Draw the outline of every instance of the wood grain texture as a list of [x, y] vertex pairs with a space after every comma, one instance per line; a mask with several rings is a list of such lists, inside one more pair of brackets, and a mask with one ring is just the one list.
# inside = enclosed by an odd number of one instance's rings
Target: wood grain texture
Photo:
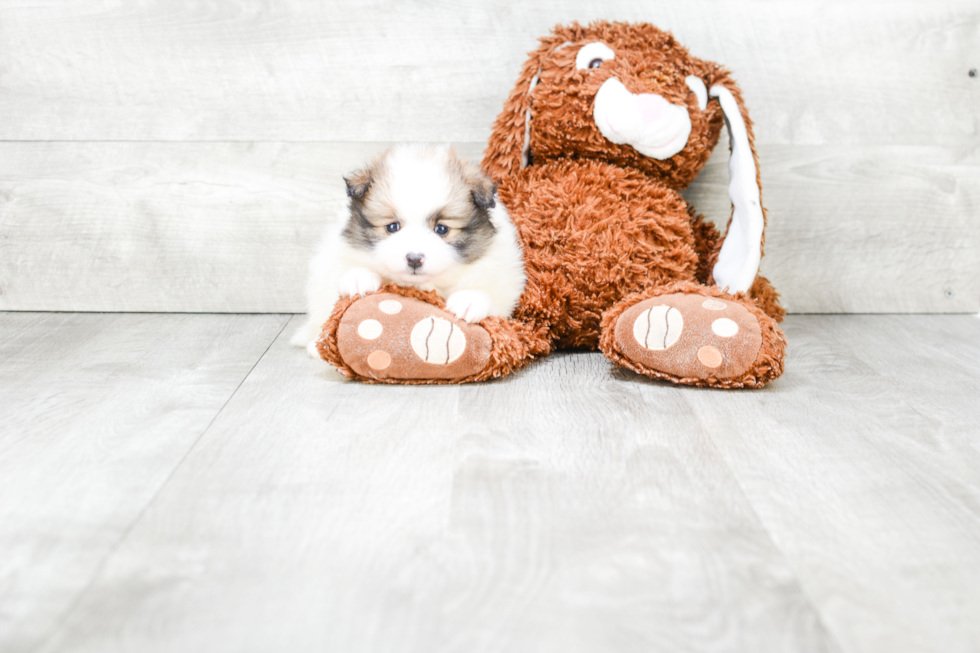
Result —
[[26, 2], [0, 1], [0, 140], [55, 140], [484, 141], [526, 55], [554, 24], [601, 18], [652, 22], [672, 31], [697, 56], [723, 63], [736, 73], [758, 126], [760, 143], [953, 146], [977, 142], [976, 108], [980, 103], [980, 84], [966, 73], [977, 66], [980, 10], [972, 0], [933, 3], [818, 1], [774, 3], [768, 1], [651, 3], [640, 0], [548, 0], [544, 2], [326, 2], [225, 0], [206, 3], [183, 0]]
[[[781, 293], [785, 307], [792, 313], [837, 313], [976, 312], [980, 307], [980, 222], [975, 211], [980, 204], [980, 163], [973, 154], [955, 153], [938, 147], [860, 147], [775, 145], [759, 147], [764, 204], [768, 210], [765, 253], [761, 269]], [[721, 142], [698, 179], [685, 193], [686, 199], [723, 229], [729, 213], [727, 147]]]
[[681, 390], [665, 386], [645, 387], [611, 374], [608, 362], [599, 355], [559, 355], [499, 383], [470, 387], [379, 387], [334, 381], [336, 375], [287, 345], [284, 336], [272, 347], [53, 636], [41, 651], [210, 650], [217, 641], [227, 650], [356, 651], [839, 651], [688, 406]]
[[0, 552], [0, 650], [9, 653], [32, 651], [55, 629], [105, 561], [282, 328], [286, 318], [279, 316], [178, 316], [23, 314], [0, 313]]
[[[791, 312], [965, 312], [980, 307], [980, 226], [974, 216], [980, 203], [980, 78], [967, 75], [980, 61], [980, 9], [973, 0], [950, 0], [942, 3], [853, 1], [775, 3], [763, 1], [650, 3], [639, 0], [464, 3], [325, 2], [228, 0], [206, 3], [181, 0], [31, 2], [0, 0], [0, 310], [302, 312], [306, 264], [322, 225], [344, 202], [339, 177], [391, 141], [461, 142], [465, 155], [476, 157], [529, 49], [556, 23], [599, 18], [653, 22], [672, 31], [699, 56], [724, 63], [736, 73], [756, 125], [770, 230], [763, 272], [773, 279]], [[728, 215], [723, 144], [688, 196], [707, 216], [723, 223]]]
[[[458, 422], [470, 426], [458, 449], [453, 508], [462, 538], [458, 545], [490, 567], [481, 577], [481, 591], [464, 593], [454, 602], [454, 616], [462, 626], [477, 623], [499, 634], [490, 650], [571, 651], [724, 651], [839, 650], [836, 643], [758, 521], [679, 389], [663, 384], [638, 384], [598, 354], [568, 353], [531, 367], [515, 382], [462, 387]], [[492, 619], [483, 606], [489, 600], [514, 607]]]
[[[566, 353], [545, 359], [502, 381], [472, 386], [382, 387], [351, 383], [289, 345], [277, 316], [124, 316], [0, 314], [0, 447], [0, 580], [0, 650], [5, 651], [395, 651], [718, 651], [971, 652], [980, 646], [980, 450], [977, 446], [975, 397], [980, 393], [980, 319], [976, 316], [789, 316], [787, 374], [761, 391], [720, 391], [673, 387], [615, 368], [598, 353]], [[192, 414], [204, 421], [195, 436], [180, 429]], [[235, 392], [246, 363], [262, 358]]]
[[[43, 310], [223, 312], [304, 312], [307, 265], [323, 227], [346, 202], [342, 175], [371, 159], [386, 144], [153, 143], [0, 143], [0, 309]], [[461, 153], [479, 158], [479, 146], [462, 147]]]
[[[322, 227], [346, 202], [341, 177], [387, 146], [381, 143], [0, 143], [0, 310], [40, 310], [263, 312], [303, 312], [307, 264]], [[761, 146], [764, 196], [770, 218], [764, 271], [782, 292], [786, 306], [793, 312], [967, 312], [980, 308], [980, 224], [973, 213], [980, 204], [980, 166], [968, 155], [957, 156], [941, 148], [794, 146]], [[724, 225], [728, 212], [726, 149], [724, 142], [686, 196], [703, 213]], [[482, 143], [458, 144], [462, 155], [478, 160]]]
[[785, 553], [831, 632], [847, 651], [902, 651], [969, 652], [980, 649], [980, 502], [980, 450], [977, 446], [976, 398], [980, 395], [980, 320], [970, 316], [814, 316], [792, 318], [786, 326], [790, 345], [786, 376], [762, 393], [717, 397], [696, 393], [685, 394], [778, 547]]

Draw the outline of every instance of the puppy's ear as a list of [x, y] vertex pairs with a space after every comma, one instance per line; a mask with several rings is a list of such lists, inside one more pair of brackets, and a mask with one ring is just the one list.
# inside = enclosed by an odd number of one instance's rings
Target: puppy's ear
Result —
[[487, 210], [495, 207], [495, 201], [494, 197], [498, 185], [489, 179], [481, 176], [475, 185], [471, 185], [471, 195], [475, 204], [481, 209]]
[[362, 170], [355, 172], [344, 178], [348, 197], [355, 199], [359, 199], [363, 197], [370, 187], [373, 180], [370, 170]]
[[466, 161], [458, 159], [454, 150], [452, 154], [456, 169], [460, 175], [466, 187], [475, 206], [482, 210], [487, 210], [495, 207], [495, 195], [497, 188], [497, 184], [484, 174], [477, 167]]

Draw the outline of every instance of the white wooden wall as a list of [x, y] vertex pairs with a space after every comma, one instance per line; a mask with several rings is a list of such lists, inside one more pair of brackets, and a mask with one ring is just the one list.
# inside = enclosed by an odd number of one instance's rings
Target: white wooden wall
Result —
[[[792, 3], [622, 0], [345, 2], [333, 0], [0, 0], [0, 310], [301, 312], [306, 260], [322, 226], [344, 201], [341, 175], [393, 141], [454, 141], [465, 154], [479, 158], [494, 119], [527, 53], [554, 23], [601, 18], [651, 22], [670, 30], [698, 56], [727, 64], [736, 74], [755, 122], [770, 229], [763, 268], [794, 312], [976, 312], [980, 295], [980, 79], [967, 74], [980, 66], [980, 2], [958, 1], [797, 0]], [[724, 143], [687, 196], [710, 218], [728, 219]]]

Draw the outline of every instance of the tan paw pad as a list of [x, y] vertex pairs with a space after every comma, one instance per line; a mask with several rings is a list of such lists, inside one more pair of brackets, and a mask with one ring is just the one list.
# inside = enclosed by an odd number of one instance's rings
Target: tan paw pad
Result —
[[634, 321], [633, 334], [634, 338], [638, 344], [649, 350], [665, 350], [674, 345], [680, 337], [683, 330], [683, 317], [677, 309], [666, 305], [657, 305], [643, 311]]
[[385, 370], [390, 366], [392, 361], [391, 357], [386, 351], [376, 350], [367, 356], [367, 362], [370, 367], [375, 370]]
[[428, 363], [442, 365], [451, 363], [460, 357], [465, 349], [466, 341], [463, 331], [448, 320], [437, 317], [429, 317], [416, 324], [412, 331], [410, 340], [413, 349], [420, 359]]
[[736, 335], [739, 330], [738, 324], [734, 321], [728, 318], [720, 318], [712, 322], [712, 331], [718, 336], [726, 338], [730, 338]]
[[360, 337], [367, 340], [375, 340], [382, 334], [383, 330], [381, 323], [373, 319], [368, 319], [361, 322], [358, 326], [357, 332]]
[[386, 314], [393, 315], [398, 313], [402, 310], [403, 306], [401, 302], [396, 300], [389, 300], [391, 299], [381, 301], [378, 306], [379, 310]]
[[720, 367], [723, 362], [722, 356], [718, 349], [709, 345], [707, 345], [702, 347], [698, 350], [697, 357], [700, 362], [707, 367], [713, 369]]

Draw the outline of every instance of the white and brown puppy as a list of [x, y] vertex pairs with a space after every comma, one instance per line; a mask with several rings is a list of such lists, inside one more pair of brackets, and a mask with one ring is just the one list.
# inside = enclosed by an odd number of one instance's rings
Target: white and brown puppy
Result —
[[314, 344], [339, 297], [369, 294], [388, 282], [435, 291], [446, 300], [448, 310], [459, 318], [474, 323], [488, 316], [508, 316], [514, 309], [525, 285], [524, 263], [514, 227], [504, 207], [495, 200], [495, 185], [470, 163], [460, 159], [450, 147], [417, 144], [395, 146], [377, 157], [368, 167], [345, 178], [350, 203], [336, 223], [329, 226], [313, 259], [307, 288], [308, 318], [292, 339], [294, 345], [307, 347], [313, 357], [318, 357]]

